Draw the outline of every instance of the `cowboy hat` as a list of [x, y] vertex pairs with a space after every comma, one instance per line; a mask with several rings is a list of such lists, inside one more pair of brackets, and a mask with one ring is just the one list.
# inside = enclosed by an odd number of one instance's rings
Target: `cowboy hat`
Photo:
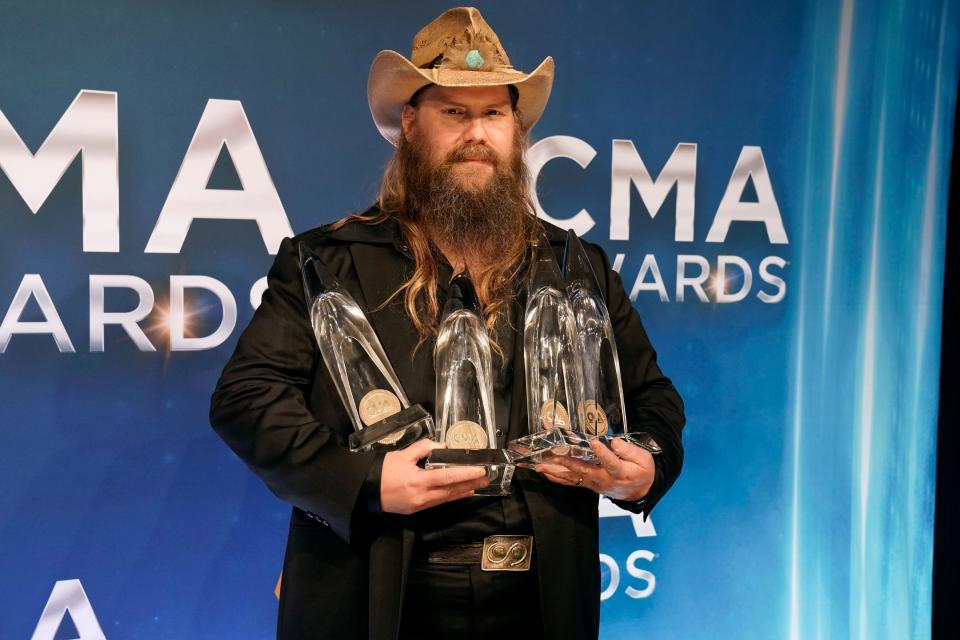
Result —
[[403, 108], [416, 91], [430, 83], [446, 87], [472, 87], [515, 85], [519, 95], [516, 108], [521, 114], [524, 127], [529, 130], [541, 116], [550, 94], [554, 72], [553, 58], [547, 56], [532, 73], [524, 73], [513, 68], [497, 36], [475, 7], [461, 7], [448, 10], [423, 28], [414, 36], [410, 59], [392, 50], [380, 51], [371, 65], [367, 88], [369, 106], [376, 126], [387, 140], [396, 145], [401, 134], [401, 115]]

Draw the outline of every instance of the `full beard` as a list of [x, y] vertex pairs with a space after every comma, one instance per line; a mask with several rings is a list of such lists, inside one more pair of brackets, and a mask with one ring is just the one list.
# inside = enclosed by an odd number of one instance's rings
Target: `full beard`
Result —
[[[441, 246], [482, 262], [494, 260], [516, 243], [526, 241], [524, 216], [531, 216], [521, 155], [516, 144], [509, 159], [504, 160], [491, 148], [480, 145], [461, 146], [451, 151], [440, 164], [433, 163], [426, 152], [415, 140], [407, 145], [408, 160], [404, 177], [410, 210], [435, 245]], [[489, 172], [490, 165], [494, 169], [485, 184], [477, 184], [481, 177], [476, 175], [457, 176], [471, 170]], [[460, 164], [463, 160], [485, 160], [488, 166]]]

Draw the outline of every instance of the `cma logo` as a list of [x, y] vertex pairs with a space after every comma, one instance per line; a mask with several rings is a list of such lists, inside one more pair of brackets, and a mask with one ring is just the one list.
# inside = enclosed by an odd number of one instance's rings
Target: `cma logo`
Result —
[[[656, 576], [649, 570], [642, 567], [640, 563], [650, 563], [656, 558], [655, 554], [646, 549], [636, 549], [629, 554], [624, 561], [625, 573], [638, 582], [625, 585], [624, 592], [628, 597], [635, 599], [646, 599], [654, 593], [656, 586]], [[644, 520], [643, 516], [625, 511], [616, 506], [607, 497], [602, 497], [599, 503], [599, 518], [629, 517], [637, 539], [653, 537], [657, 535], [652, 521], [649, 517]], [[601, 583], [601, 601], [607, 600], [615, 595], [621, 587], [622, 575], [620, 565], [616, 559], [608, 554], [600, 553], [599, 557], [601, 564], [609, 573], [609, 578], [605, 583]]]
[[89, 600], [79, 579], [56, 581], [30, 640], [54, 640], [68, 612], [79, 637], [75, 640], [106, 640]]
[[[631, 141], [615, 139], [612, 143], [609, 240], [630, 240], [630, 206], [631, 188], [636, 189], [651, 218], [655, 218], [672, 190], [676, 186], [675, 242], [694, 242], [695, 191], [697, 159], [697, 144], [679, 143], [654, 180]], [[757, 146], [743, 146], [705, 239], [706, 243], [724, 243], [732, 222], [752, 222], [764, 224], [770, 244], [787, 244], [788, 240], [761, 148]], [[596, 150], [584, 141], [571, 136], [552, 136], [539, 141], [529, 149], [525, 159], [535, 182], [546, 162], [556, 158], [567, 158], [586, 168], [597, 154]], [[538, 216], [563, 228], [573, 228], [581, 237], [591, 230], [597, 222], [585, 208], [568, 219], [556, 219], [543, 210], [534, 190], [533, 197]], [[756, 193], [755, 200], [741, 200], [751, 179]]]
[[[655, 294], [660, 302], [696, 300], [702, 303], [737, 303], [752, 295], [765, 304], [776, 304], [784, 299], [788, 287], [782, 272], [789, 262], [779, 255], [768, 255], [753, 263], [738, 255], [709, 256], [683, 253], [664, 259], [652, 253], [645, 254], [639, 267], [631, 266], [624, 272], [626, 253], [616, 253], [612, 268], [621, 274], [632, 301], [637, 301], [639, 296]], [[697, 165], [697, 144], [679, 143], [655, 178], [651, 175], [632, 142], [615, 139], [612, 143], [610, 178], [609, 239], [623, 241], [630, 239], [631, 193], [635, 189], [651, 218], [656, 218], [674, 188], [676, 193], [674, 239], [678, 243], [694, 243], [695, 192]], [[724, 244], [733, 222], [762, 224], [770, 245], [787, 245], [788, 239], [761, 148], [757, 146], [743, 146], [705, 238], [706, 243]], [[554, 136], [539, 141], [529, 149], [526, 158], [535, 185], [544, 166], [553, 159], [566, 157], [585, 169], [597, 154], [596, 150], [584, 141], [571, 136]], [[596, 219], [584, 208], [568, 219], [556, 219], [543, 209], [533, 188], [531, 194], [538, 216], [563, 228], [573, 228], [581, 237], [595, 227]], [[744, 197], [752, 183], [754, 197]]]

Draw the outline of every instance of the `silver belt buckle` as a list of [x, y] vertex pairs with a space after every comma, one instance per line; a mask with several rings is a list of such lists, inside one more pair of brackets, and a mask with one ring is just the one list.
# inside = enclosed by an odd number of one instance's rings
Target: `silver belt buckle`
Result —
[[481, 570], [486, 571], [526, 571], [530, 569], [533, 547], [533, 537], [526, 535], [495, 535], [484, 538], [481, 560]]

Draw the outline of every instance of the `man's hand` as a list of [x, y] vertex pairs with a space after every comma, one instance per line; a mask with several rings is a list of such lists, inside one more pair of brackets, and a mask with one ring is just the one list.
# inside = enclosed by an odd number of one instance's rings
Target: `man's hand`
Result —
[[644, 449], [620, 439], [612, 439], [612, 453], [600, 440], [592, 440], [591, 447], [601, 464], [597, 466], [573, 458], [557, 456], [549, 462], [536, 465], [535, 470], [554, 482], [570, 486], [582, 486], [610, 498], [629, 501], [636, 501], [642, 499], [650, 489], [654, 481], [655, 469], [652, 455]]
[[485, 471], [479, 467], [455, 467], [427, 470], [417, 467], [418, 461], [428, 456], [434, 448], [444, 448], [442, 444], [423, 439], [402, 450], [388, 452], [384, 457], [381, 475], [380, 492], [381, 508], [383, 512], [407, 515], [443, 503], [471, 496], [475, 490], [488, 484]]

